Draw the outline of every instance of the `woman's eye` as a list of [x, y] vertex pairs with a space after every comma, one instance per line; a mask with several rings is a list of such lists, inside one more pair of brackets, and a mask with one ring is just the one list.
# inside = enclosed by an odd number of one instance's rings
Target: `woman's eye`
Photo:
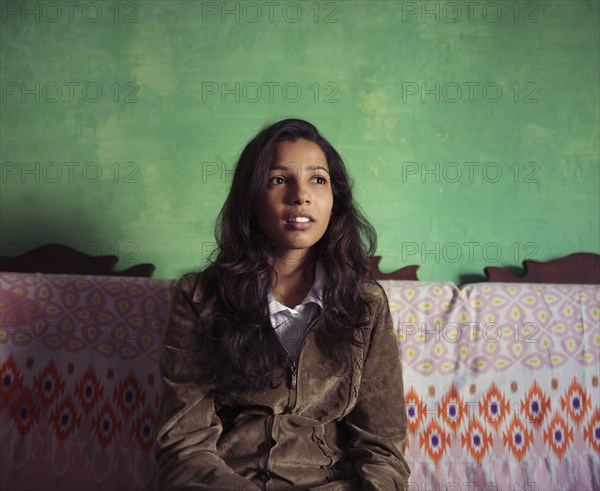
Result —
[[270, 185], [277, 184], [281, 184], [285, 183], [285, 178], [282, 176], [276, 176], [269, 178], [267, 182], [269, 186]]
[[313, 179], [314, 180], [319, 184], [325, 184], [327, 183], [327, 179], [325, 177], [318, 175], [316, 176], [314, 176]]

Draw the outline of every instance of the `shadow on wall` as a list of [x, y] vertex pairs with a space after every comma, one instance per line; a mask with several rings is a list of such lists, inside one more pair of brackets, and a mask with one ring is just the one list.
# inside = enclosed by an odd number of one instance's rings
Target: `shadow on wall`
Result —
[[[57, 232], [55, 224], [37, 222], [24, 224], [20, 222], [17, 227], [7, 226], [8, 231], [3, 232], [3, 238], [10, 239], [0, 241], [0, 271], [11, 272], [24, 272], [58, 274], [83, 274], [117, 276], [151, 277], [155, 269], [152, 263], [137, 264], [134, 258], [137, 246], [135, 243], [121, 245], [117, 242], [88, 240], [84, 241], [73, 241], [68, 238], [71, 234]], [[95, 233], [91, 228], [87, 230], [77, 230], [79, 236], [94, 237]], [[118, 265], [119, 272], [113, 269]]]

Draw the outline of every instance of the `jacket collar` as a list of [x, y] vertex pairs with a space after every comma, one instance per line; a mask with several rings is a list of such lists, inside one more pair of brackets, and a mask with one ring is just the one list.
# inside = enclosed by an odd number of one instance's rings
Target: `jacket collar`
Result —
[[[323, 291], [327, 278], [327, 274], [321, 261], [317, 260], [315, 264], [315, 278], [312, 286], [308, 293], [300, 305], [304, 306], [311, 303], [316, 303], [322, 310], [323, 306]], [[291, 310], [286, 306], [276, 301], [269, 291], [268, 298], [270, 315], [272, 315], [283, 310]]]

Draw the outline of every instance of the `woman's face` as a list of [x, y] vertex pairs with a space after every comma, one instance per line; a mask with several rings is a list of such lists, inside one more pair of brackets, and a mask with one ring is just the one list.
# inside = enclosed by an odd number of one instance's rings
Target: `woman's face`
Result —
[[283, 141], [278, 144], [275, 161], [269, 171], [265, 196], [259, 207], [258, 214], [258, 224], [262, 232], [277, 244], [282, 252], [295, 250], [304, 253], [316, 243], [325, 233], [332, 213], [333, 199], [328, 163], [324, 154], [320, 147], [314, 143], [305, 139], [299, 139], [295, 141]]

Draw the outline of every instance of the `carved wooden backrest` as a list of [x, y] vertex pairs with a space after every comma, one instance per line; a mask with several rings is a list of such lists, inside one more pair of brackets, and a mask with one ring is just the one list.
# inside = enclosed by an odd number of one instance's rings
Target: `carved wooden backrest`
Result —
[[118, 257], [110, 255], [104, 256], [91, 256], [63, 244], [45, 244], [15, 257], [0, 256], [0, 271], [7, 272], [60, 274], [75, 274], [140, 277], [151, 277], [155, 269], [154, 265], [150, 263], [139, 264], [118, 272], [113, 269], [118, 261]]
[[522, 261], [525, 272], [524, 277], [519, 277], [507, 269], [498, 267], [488, 267], [484, 268], [487, 280], [491, 282], [515, 282], [538, 283], [583, 284], [600, 284], [600, 255], [582, 252], [573, 254], [554, 260], [543, 262], [532, 260]]

